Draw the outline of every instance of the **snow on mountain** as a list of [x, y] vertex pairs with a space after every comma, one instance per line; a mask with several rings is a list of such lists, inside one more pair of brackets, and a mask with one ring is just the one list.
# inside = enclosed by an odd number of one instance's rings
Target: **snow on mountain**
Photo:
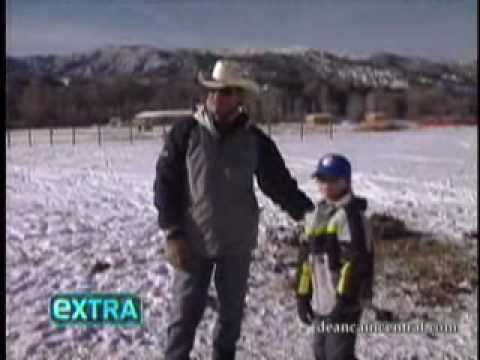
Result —
[[298, 47], [282, 49], [219, 49], [215, 50], [193, 49], [163, 50], [148, 46], [111, 46], [84, 53], [65, 56], [36, 56], [19, 58], [7, 57], [7, 70], [12, 74], [28, 76], [33, 75], [94, 77], [109, 76], [161, 74], [173, 76], [184, 72], [195, 74], [198, 69], [204, 69], [212, 66], [216, 58], [224, 56], [241, 58], [250, 63], [258, 80], [271, 80], [267, 74], [272, 71], [278, 74], [285, 73], [291, 82], [296, 80], [299, 73], [303, 79], [335, 80], [356, 86], [373, 87], [389, 87], [394, 83], [422, 82], [421, 78], [428, 79], [422, 83], [437, 83], [447, 86], [454, 84], [470, 87], [476, 87], [476, 74], [471, 65], [449, 64], [418, 58], [383, 53], [374, 55], [369, 58], [333, 54], [321, 50]]

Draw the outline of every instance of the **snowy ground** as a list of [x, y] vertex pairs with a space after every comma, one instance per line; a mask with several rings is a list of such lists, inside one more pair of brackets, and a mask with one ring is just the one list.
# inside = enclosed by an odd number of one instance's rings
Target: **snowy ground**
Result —
[[[152, 186], [156, 159], [163, 143], [158, 136], [129, 144], [127, 132], [124, 141], [106, 142], [99, 148], [94, 132], [90, 141], [73, 147], [68, 142], [50, 147], [47, 138], [30, 148], [16, 143], [7, 152], [6, 222], [7, 352], [9, 359], [71, 359], [73, 354], [84, 354], [82, 358], [127, 359], [161, 359], [170, 300], [168, 292], [170, 273], [164, 261], [163, 236], [157, 231], [155, 210], [152, 203]], [[337, 132], [332, 140], [322, 133], [309, 134], [300, 142], [297, 130], [274, 132], [274, 137], [291, 170], [304, 190], [313, 198], [317, 197], [315, 184], [308, 178], [319, 157], [327, 151], [341, 151], [351, 158], [354, 169], [353, 181], [356, 192], [370, 199], [370, 211], [387, 211], [403, 219], [413, 228], [435, 234], [439, 238], [461, 243], [465, 232], [477, 231], [477, 162], [478, 142], [476, 129], [471, 127], [380, 133]], [[291, 221], [259, 192], [259, 202], [263, 208], [259, 245], [253, 266], [242, 338], [239, 344], [239, 359], [292, 360], [312, 359], [310, 347], [311, 331], [297, 320], [293, 295], [286, 284], [285, 274], [274, 272], [275, 258], [284, 249], [281, 244], [273, 244], [265, 238], [265, 228], [280, 225], [292, 225]], [[359, 336], [357, 351], [360, 359], [475, 359], [477, 351], [477, 296], [475, 292], [459, 296], [458, 300], [464, 304], [464, 311], [453, 314], [437, 308], [435, 319], [457, 322], [460, 330], [458, 334], [431, 336], [424, 334], [376, 334]], [[141, 329], [54, 329], [48, 322], [48, 299], [53, 293], [82, 290], [135, 292], [143, 298], [145, 310], [145, 327]], [[199, 329], [194, 352], [194, 359], [208, 359], [210, 352], [210, 333], [215, 315], [213, 308], [208, 308]], [[96, 259], [108, 260], [113, 265], [111, 269], [95, 276], [87, 276]], [[374, 302], [391, 309], [404, 305], [390, 301], [382, 289], [377, 289]], [[373, 315], [366, 311], [363, 321], [373, 321]]]

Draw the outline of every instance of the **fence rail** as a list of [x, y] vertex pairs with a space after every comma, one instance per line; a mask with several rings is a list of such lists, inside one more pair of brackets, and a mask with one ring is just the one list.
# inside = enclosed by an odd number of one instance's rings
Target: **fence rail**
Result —
[[143, 140], [161, 138], [166, 134], [167, 130], [162, 126], [154, 128], [150, 131], [140, 131], [134, 127], [91, 126], [93, 127], [50, 128], [20, 129], [6, 129], [6, 144], [8, 148], [15, 146], [22, 146], [49, 145], [70, 144], [73, 146], [88, 143], [96, 143], [101, 146], [109, 142], [128, 142], [132, 143]]
[[[128, 142], [132, 144], [139, 141], [163, 139], [169, 131], [170, 126], [154, 126], [150, 131], [140, 130], [134, 126], [124, 127], [100, 126], [93, 126], [89, 127], [53, 128], [19, 129], [6, 129], [6, 140], [7, 148], [18, 146], [50, 145], [71, 144], [72, 146], [86, 144], [96, 143], [101, 146], [110, 142]], [[270, 135], [273, 135], [284, 132], [287, 128], [289, 133], [298, 133], [301, 142], [308, 133], [313, 131], [317, 132], [320, 131], [329, 135], [332, 140], [335, 127], [332, 126], [312, 128], [302, 123], [281, 123], [279, 124], [261, 124], [258, 126]]]

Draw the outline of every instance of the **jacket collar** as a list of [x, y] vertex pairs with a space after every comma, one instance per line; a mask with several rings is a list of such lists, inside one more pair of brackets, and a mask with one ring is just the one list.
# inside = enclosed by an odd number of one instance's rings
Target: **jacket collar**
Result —
[[326, 203], [331, 206], [333, 206], [337, 208], [345, 206], [345, 205], [351, 201], [353, 196], [351, 192], [349, 191], [339, 199], [335, 201], [329, 200], [330, 199], [325, 199]]
[[347, 193], [337, 201], [332, 201], [325, 199], [324, 198], [325, 203], [333, 208], [337, 209], [341, 207], [344, 207], [351, 206], [358, 210], [362, 212], [366, 211], [368, 204], [367, 200], [365, 198], [356, 196], [350, 191]]
[[197, 111], [194, 113], [194, 117], [199, 123], [201, 125], [207, 129], [214, 137], [218, 138], [224, 135], [233, 131], [237, 128], [242, 127], [246, 127], [250, 125], [250, 121], [244, 109], [240, 107], [236, 112], [231, 115], [231, 116], [236, 118], [233, 121], [232, 125], [225, 129], [219, 128], [215, 123], [214, 116], [207, 109], [205, 105], [201, 105], [197, 107]]

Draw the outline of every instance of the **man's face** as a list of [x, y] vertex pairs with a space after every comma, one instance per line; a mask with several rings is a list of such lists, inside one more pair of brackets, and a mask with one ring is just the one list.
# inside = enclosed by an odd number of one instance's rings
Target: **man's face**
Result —
[[240, 103], [240, 97], [237, 89], [233, 88], [223, 88], [221, 89], [210, 89], [207, 96], [207, 107], [209, 111], [216, 115], [217, 119], [220, 121], [227, 121], [229, 114], [236, 110]]
[[319, 190], [324, 197], [329, 200], [334, 201], [338, 200], [347, 192], [349, 187], [345, 180], [341, 179], [337, 180], [322, 181], [324, 180], [317, 179], [318, 187], [319, 185]]

